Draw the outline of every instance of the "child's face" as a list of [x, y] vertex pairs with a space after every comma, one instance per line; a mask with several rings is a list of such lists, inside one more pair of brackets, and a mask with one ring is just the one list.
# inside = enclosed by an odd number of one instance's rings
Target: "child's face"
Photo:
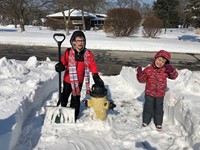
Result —
[[155, 62], [155, 66], [158, 68], [163, 67], [165, 64], [167, 60], [167, 59], [163, 57], [160, 57], [156, 58]]
[[84, 46], [85, 42], [84, 44], [84, 38], [82, 37], [78, 37], [80, 36], [76, 37], [74, 41], [73, 40], [73, 44], [77, 50], [81, 50]]

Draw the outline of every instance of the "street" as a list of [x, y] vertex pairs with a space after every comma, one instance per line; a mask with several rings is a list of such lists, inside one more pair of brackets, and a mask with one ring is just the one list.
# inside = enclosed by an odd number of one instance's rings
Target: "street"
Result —
[[[135, 67], [139, 66], [145, 67], [152, 62], [152, 59], [156, 52], [143, 52], [127, 51], [123, 51], [101, 50], [91, 50], [93, 53], [99, 69], [99, 72], [103, 73], [105, 75], [116, 75], [120, 73], [122, 66], [126, 66]], [[26, 60], [30, 57], [32, 56], [36, 56], [38, 60], [43, 61], [45, 61], [48, 56], [52, 61], [58, 61], [58, 48], [54, 47], [33, 46], [11, 45], [2, 45], [1, 43], [0, 48], [0, 58], [5, 57], [8, 59]], [[200, 54], [184, 53], [171, 53], [171, 63], [178, 69], [182, 69], [186, 68], [193, 71], [198, 70], [200, 70]], [[62, 48], [62, 52], [63, 54], [66, 48]]]

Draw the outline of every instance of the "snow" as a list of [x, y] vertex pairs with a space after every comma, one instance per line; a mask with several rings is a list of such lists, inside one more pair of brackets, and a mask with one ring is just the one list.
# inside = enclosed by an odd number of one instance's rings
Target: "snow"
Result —
[[[78, 17], [82, 16], [82, 11], [81, 10], [77, 10], [72, 9], [64, 11], [65, 17], [66, 15], [67, 17], [70, 12], [70, 16], [73, 17], [77, 17], [78, 15]], [[46, 16], [48, 17], [62, 17], [63, 16], [62, 12], [59, 12], [57, 13], [52, 14]], [[84, 16], [95, 17], [96, 17], [94, 14], [87, 12], [84, 11]]]
[[[121, 38], [115, 38], [110, 35], [105, 34], [102, 30], [94, 31], [86, 31], [85, 33], [87, 40], [87, 48], [91, 49], [112, 50], [117, 50], [140, 51], [151, 51], [155, 52], [161, 49], [169, 50], [167, 51], [172, 52], [190, 53], [191, 52], [196, 53], [200, 53], [200, 35], [195, 34], [195, 30], [191, 31], [187, 29], [168, 29], [167, 34], [162, 33], [158, 38], [154, 39], [143, 38], [141, 35], [141, 31], [134, 36]], [[0, 44], [8, 44], [33, 45], [46, 46], [53, 47], [57, 47], [56, 43], [52, 37], [55, 31], [50, 31], [44, 27], [39, 27], [27, 26], [25, 32], [21, 33], [19, 28], [17, 32], [0, 32]], [[65, 42], [61, 45], [64, 47], [69, 47], [70, 45], [69, 38], [70, 40], [71, 35], [67, 35]], [[56, 31], [56, 32], [65, 34], [65, 31]], [[11, 25], [7, 28], [13, 29]], [[181, 36], [182, 40], [178, 40]], [[0, 27], [0, 29], [4, 29], [5, 28]], [[70, 31], [71, 34], [74, 31]]]
[[[142, 109], [144, 98], [144, 84], [138, 83], [135, 68], [128, 67], [124, 66], [119, 75], [113, 76], [101, 76], [105, 83], [108, 92], [107, 99], [113, 100], [117, 107], [113, 110], [108, 110], [106, 121], [97, 120], [94, 116], [93, 109], [88, 108], [81, 104], [81, 112], [80, 117], [75, 124], [54, 124], [52, 125], [44, 124], [45, 112], [44, 106], [56, 106], [58, 95], [58, 75], [54, 70], [55, 63], [48, 58], [44, 61], [38, 61], [36, 57], [32, 56], [26, 61], [21, 61], [4, 57], [0, 59], [0, 100], [0, 150], [39, 150], [43, 149], [52, 150], [57, 149], [84, 150], [136, 150], [151, 149], [149, 150], [164, 149], [172, 150], [179, 149], [189, 149], [200, 150], [200, 93], [200, 71], [191, 71], [186, 68], [178, 71], [179, 75], [175, 81], [169, 80], [165, 98], [165, 110], [163, 128], [162, 132], [157, 132], [153, 123], [145, 128], [141, 128]], [[87, 47], [91, 49], [112, 50], [147, 51], [156, 51], [163, 49], [173, 52], [181, 52], [200, 53], [200, 43], [198, 39], [200, 35], [195, 34], [195, 30], [191, 31], [179, 29], [170, 29], [166, 34], [162, 34], [156, 39], [148, 39], [144, 38], [139, 34], [136, 36], [124, 38], [114, 38], [107, 35], [101, 31], [86, 31], [87, 43]], [[26, 26], [26, 32], [22, 33], [18, 32], [0, 31], [0, 44], [38, 45], [58, 47], [52, 37], [55, 31], [50, 31], [43, 27], [38, 27]], [[85, 97], [85, 86], [83, 86], [81, 100], [88, 99], [88, 96]], [[70, 36], [67, 36], [63, 46], [69, 46], [69, 40]], [[13, 30], [13, 25], [5, 28]], [[64, 33], [64, 31], [56, 31], [60, 33]], [[182, 36], [182, 40], [177, 39]], [[0, 27], [1, 30], [6, 27]]]

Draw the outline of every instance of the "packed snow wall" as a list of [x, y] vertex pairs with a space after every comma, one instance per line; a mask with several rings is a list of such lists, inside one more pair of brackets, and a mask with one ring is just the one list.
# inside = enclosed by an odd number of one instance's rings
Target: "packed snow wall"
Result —
[[[200, 99], [199, 101], [200, 93], [200, 78], [197, 73], [186, 69], [185, 69], [177, 71], [179, 72], [179, 77], [175, 80], [168, 80], [168, 86], [166, 91], [165, 100], [164, 113], [165, 111], [164, 117], [164, 121], [169, 121], [173, 124], [180, 124], [184, 131], [188, 135], [184, 135], [187, 139], [184, 140], [189, 141], [190, 145], [195, 149], [199, 149], [200, 147], [200, 111], [198, 110], [200, 105]], [[139, 83], [136, 78], [136, 68], [127, 67], [123, 67], [120, 73], [120, 77], [124, 78], [125, 84], [125, 86], [129, 86], [130, 88], [133, 92], [136, 99], [144, 101], [144, 88], [145, 88], [144, 84]]]
[[35, 111], [41, 107], [42, 103], [44, 103], [50, 95], [54, 92], [58, 90], [58, 84], [55, 85], [55, 83], [58, 83], [58, 76], [55, 72], [53, 68], [54, 68], [54, 63], [50, 61], [39, 63], [35, 57], [30, 57], [27, 62], [20, 62], [16, 60], [8, 60], [5, 58], [0, 59], [0, 65], [1, 69], [0, 73], [2, 82], [4, 90], [2, 90], [1, 100], [4, 101], [1, 106], [4, 113], [6, 114], [1, 114], [2, 119], [0, 119], [1, 126], [0, 133], [0, 146], [1, 144], [0, 150], [5, 150], [5, 149], [9, 150], [13, 150], [18, 141], [22, 131], [23, 125], [27, 120], [31, 113]]

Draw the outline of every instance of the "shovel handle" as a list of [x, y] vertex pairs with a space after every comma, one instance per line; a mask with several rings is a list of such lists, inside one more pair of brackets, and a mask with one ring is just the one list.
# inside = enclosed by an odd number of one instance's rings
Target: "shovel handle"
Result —
[[[53, 36], [54, 40], [59, 44], [61, 45], [61, 44], [65, 39], [65, 35], [61, 33], [55, 33]], [[58, 38], [61, 37], [63, 38]]]
[[[61, 62], [61, 45], [62, 43], [65, 39], [65, 35], [61, 33], [55, 33], [53, 36], [54, 40], [57, 42], [58, 46], [58, 61]], [[57, 106], [59, 106], [61, 98], [61, 72], [59, 72], [59, 99], [57, 103]]]
[[58, 60], [60, 63], [61, 55], [61, 45], [62, 43], [65, 39], [66, 38], [64, 34], [60, 33], [55, 33], [53, 36], [54, 40], [57, 42], [58, 46]]

